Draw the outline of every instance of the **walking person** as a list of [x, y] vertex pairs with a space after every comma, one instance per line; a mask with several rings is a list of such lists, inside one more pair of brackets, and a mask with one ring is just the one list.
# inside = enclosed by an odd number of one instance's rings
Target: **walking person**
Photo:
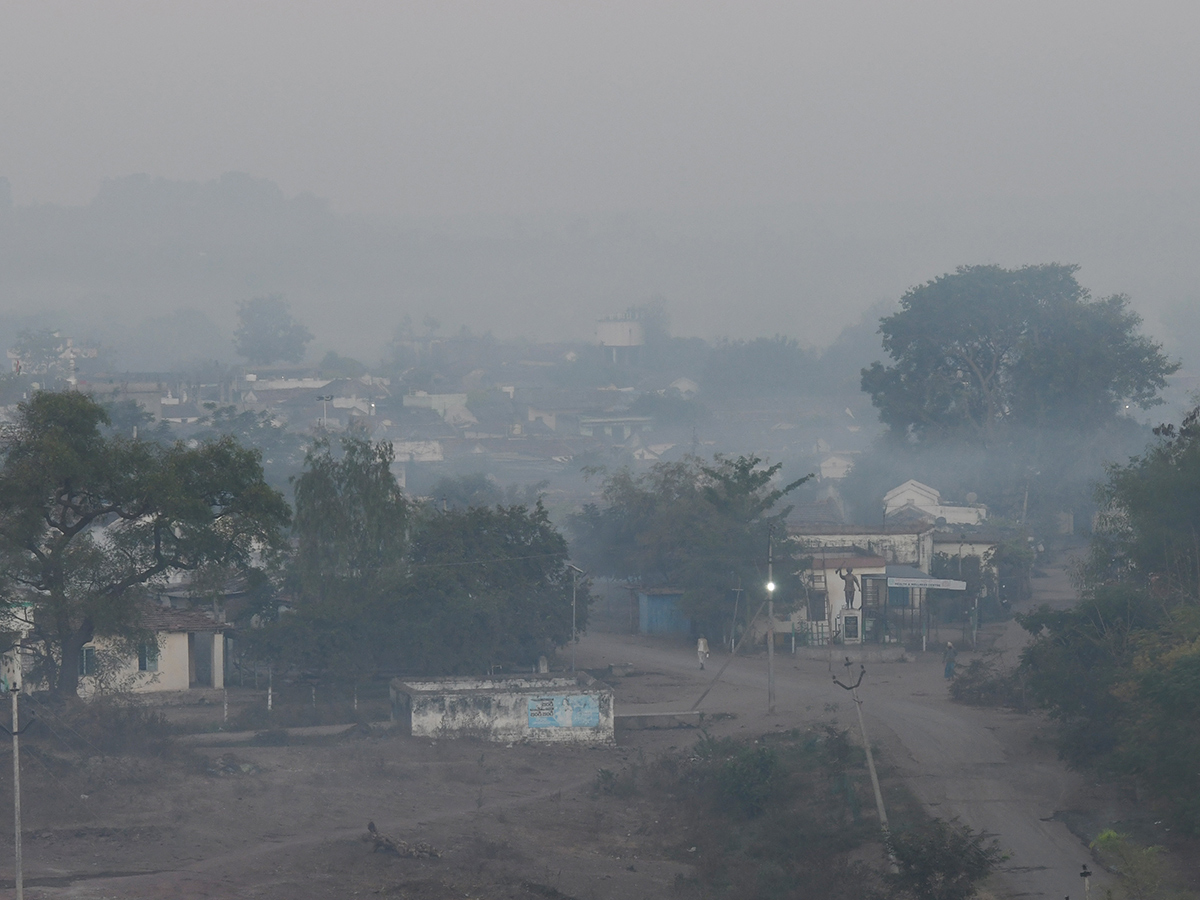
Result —
[[952, 642], [948, 641], [945, 649], [943, 653], [944, 669], [944, 678], [951, 681], [955, 676], [955, 672], [957, 652]]
[[700, 636], [698, 640], [697, 650], [699, 661], [699, 666], [702, 671], [705, 667], [704, 662], [710, 655], [708, 643], [706, 637]]

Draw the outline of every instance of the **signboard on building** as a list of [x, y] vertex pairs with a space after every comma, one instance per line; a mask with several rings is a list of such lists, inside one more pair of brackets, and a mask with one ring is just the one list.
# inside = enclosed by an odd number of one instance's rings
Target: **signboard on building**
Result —
[[937, 589], [961, 591], [966, 590], [966, 581], [933, 578], [929, 577], [922, 578], [912, 577], [887, 577], [888, 588], [914, 588]]

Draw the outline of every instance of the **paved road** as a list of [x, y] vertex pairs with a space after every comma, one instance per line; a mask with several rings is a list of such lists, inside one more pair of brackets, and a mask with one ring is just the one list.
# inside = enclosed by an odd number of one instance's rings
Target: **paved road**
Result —
[[[996, 888], [1007, 896], [1057, 899], [1083, 895], [1079, 869], [1090, 857], [1086, 846], [1053, 817], [1080, 783], [1080, 776], [1067, 771], [1044, 740], [1034, 741], [1046, 729], [1040, 717], [966, 707], [949, 701], [938, 652], [907, 662], [869, 664], [862, 692], [870, 737], [885, 747], [886, 762], [897, 767], [932, 813], [944, 818], [959, 817], [966, 825], [996, 835], [1010, 858], [997, 879]], [[827, 716], [827, 704], [837, 704], [842, 725], [855, 724], [847, 693], [832, 684], [828, 661], [799, 659], [783, 654], [777, 657], [777, 713], [767, 716], [765, 656], [735, 659], [700, 707], [710, 712], [737, 712], [737, 725], [751, 733], [786, 727]], [[694, 650], [668, 647], [643, 638], [608, 634], [588, 634], [579, 645], [579, 664], [590, 668], [613, 662], [632, 662], [636, 668], [666, 673], [671, 678], [654, 703], [618, 706], [618, 713], [688, 708], [706, 686], [720, 657], [714, 656], [707, 671], [699, 672]], [[1068, 603], [1073, 596], [1064, 572], [1035, 580], [1035, 602]], [[1023, 642], [1023, 632], [1011, 622], [988, 635], [1011, 657]], [[1102, 876], [1096, 876], [1091, 887], [1103, 889]], [[959, 662], [968, 664], [972, 654], [963, 653]]]

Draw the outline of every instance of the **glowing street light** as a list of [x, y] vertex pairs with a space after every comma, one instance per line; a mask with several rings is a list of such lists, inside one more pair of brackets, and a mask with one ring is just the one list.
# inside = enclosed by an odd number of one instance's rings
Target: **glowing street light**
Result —
[[768, 713], [773, 714], [775, 710], [774, 655], [774, 619], [773, 596], [776, 587], [773, 577], [773, 526], [768, 538], [768, 580], [766, 587], [768, 594], [768, 631], [767, 635], [768, 645]]

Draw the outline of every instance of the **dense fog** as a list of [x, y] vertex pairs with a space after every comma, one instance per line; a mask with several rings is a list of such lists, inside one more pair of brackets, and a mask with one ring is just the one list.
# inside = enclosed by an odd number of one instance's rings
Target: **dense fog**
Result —
[[15, 829], [0, 836], [0, 884], [50, 897], [257, 896], [287, 900], [348, 896], [925, 900], [1069, 896], [1191, 898], [1200, 832], [1200, 136], [1195, 5], [1181, 1], [831, 3], [291, 2], [45, 2], [0, 5], [0, 550], [0, 690], [12, 715], [13, 788], [0, 778], [0, 808], [14, 807]]

